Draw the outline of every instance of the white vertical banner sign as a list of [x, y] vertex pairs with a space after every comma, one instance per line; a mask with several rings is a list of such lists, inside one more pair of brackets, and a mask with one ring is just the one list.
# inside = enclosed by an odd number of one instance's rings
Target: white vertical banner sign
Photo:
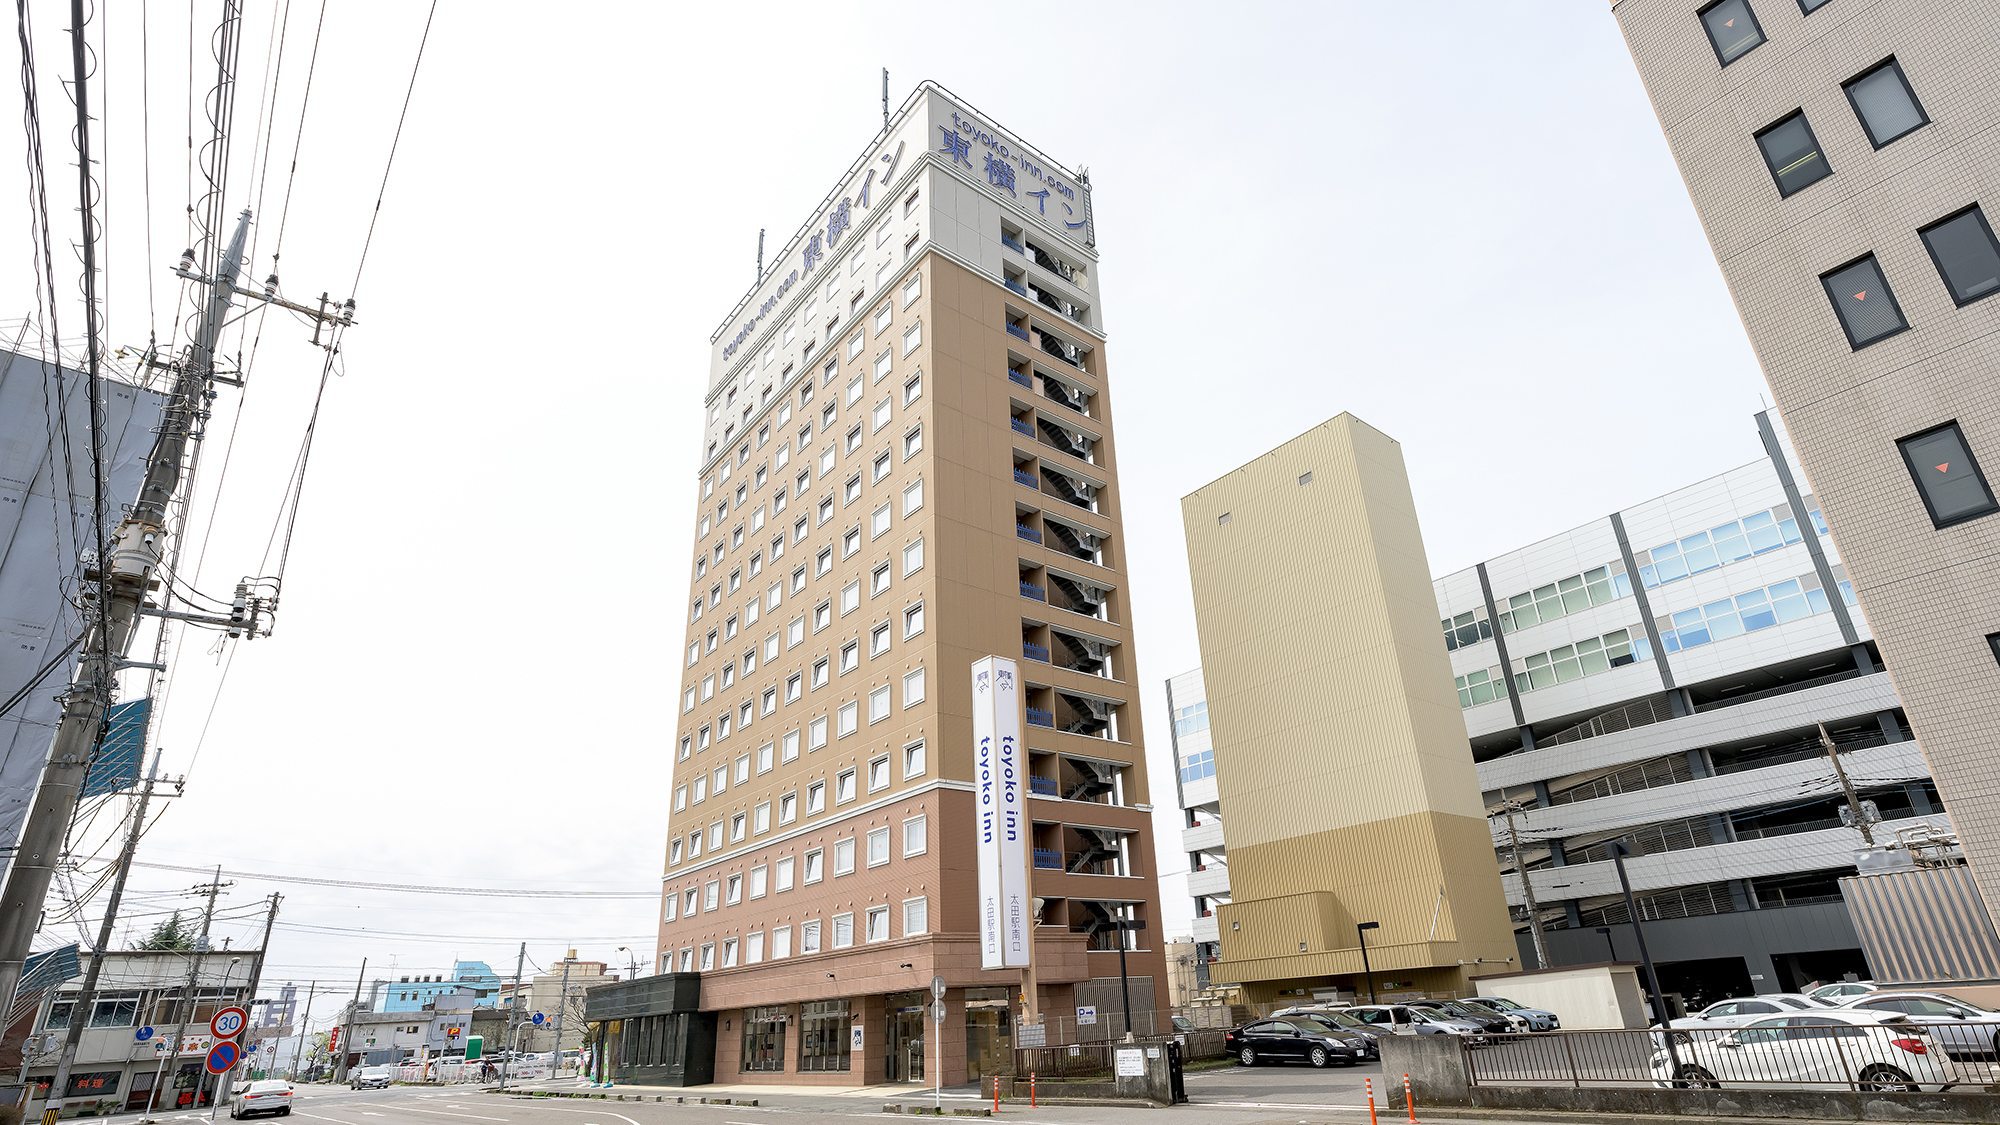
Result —
[[1029, 820], [1025, 806], [1025, 753], [1021, 744], [1022, 715], [1016, 663], [1009, 658], [987, 657], [973, 663], [973, 735], [975, 743], [976, 827], [982, 969], [1027, 968], [1030, 964]]

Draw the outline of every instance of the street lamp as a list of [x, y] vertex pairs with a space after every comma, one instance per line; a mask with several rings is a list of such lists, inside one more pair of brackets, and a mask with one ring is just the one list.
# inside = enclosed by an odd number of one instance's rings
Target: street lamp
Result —
[[1364, 970], [1364, 975], [1368, 988], [1371, 1005], [1377, 1002], [1374, 982], [1372, 976], [1372, 969], [1369, 962], [1367, 948], [1367, 931], [1379, 929], [1380, 924], [1376, 921], [1359, 922], [1356, 927]]
[[628, 953], [629, 975], [629, 980], [636, 980], [639, 972], [639, 963], [634, 950], [626, 946], [619, 946], [616, 951]]

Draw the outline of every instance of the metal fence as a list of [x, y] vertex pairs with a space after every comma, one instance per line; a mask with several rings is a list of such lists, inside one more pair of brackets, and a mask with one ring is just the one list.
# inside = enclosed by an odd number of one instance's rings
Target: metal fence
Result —
[[1802, 1015], [1786, 1026], [1674, 1030], [1672, 1046], [1657, 1030], [1569, 1031], [1489, 1036], [1482, 1045], [1464, 1043], [1465, 1068], [1474, 1086], [1566, 1085], [1571, 1087], [1648, 1086], [1687, 1088], [1744, 1087], [1930, 1091], [1977, 1088], [2000, 1079], [2000, 1025], [1960, 1021], [1944, 1024], [1854, 1024]]

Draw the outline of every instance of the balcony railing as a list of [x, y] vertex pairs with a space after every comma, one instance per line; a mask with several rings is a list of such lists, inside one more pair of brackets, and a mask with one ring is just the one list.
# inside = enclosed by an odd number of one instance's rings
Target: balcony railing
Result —
[[1046, 663], [1050, 658], [1050, 651], [1048, 647], [1031, 642], [1024, 641], [1022, 647], [1024, 657]]
[[1022, 340], [1026, 341], [1030, 339], [1029, 332], [1023, 327], [1014, 323], [1009, 323], [1005, 326], [1008, 333]]
[[1058, 784], [1054, 779], [1030, 775], [1030, 789], [1032, 793], [1050, 796], [1057, 796], [1061, 793]]
[[1055, 849], [1036, 848], [1032, 851], [1034, 868], [1041, 869], [1062, 870], [1064, 865], [1062, 852]]
[[1024, 709], [1027, 724], [1053, 728], [1054, 724], [1054, 717], [1051, 711], [1030, 707]]
[[1039, 601], [1046, 601], [1046, 590], [1041, 586], [1023, 581], [1019, 583], [1021, 596]]
[[1017, 523], [1016, 527], [1017, 537], [1038, 544], [1043, 542], [1042, 533], [1038, 530], [1023, 524]]
[[1036, 436], [1036, 431], [1033, 425], [1021, 418], [1011, 418], [1011, 424], [1014, 431], [1030, 437]]
[[1024, 297], [1029, 295], [1027, 289], [1019, 282], [1011, 278], [1004, 278], [1003, 285], [1009, 290]]
[[1026, 254], [1026, 249], [1021, 243], [1002, 234], [1000, 240], [1004, 246], [1019, 253]]
[[1030, 488], [1039, 489], [1039, 483], [1034, 473], [1017, 468], [1012, 472], [1017, 483]]
[[1028, 388], [1032, 388], [1032, 380], [1026, 372], [1011, 368], [1007, 371], [1009, 379], [1019, 385]]

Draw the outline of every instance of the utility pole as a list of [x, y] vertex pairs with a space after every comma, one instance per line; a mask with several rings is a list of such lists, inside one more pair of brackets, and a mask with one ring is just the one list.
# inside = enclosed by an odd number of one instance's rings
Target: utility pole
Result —
[[1838, 749], [1823, 723], [1818, 723], [1818, 731], [1820, 743], [1832, 764], [1837, 781], [1842, 789], [1855, 826], [1859, 831], [1866, 846], [1873, 847], [1875, 842], [1870, 823], [1864, 814], [1865, 810], [1851, 781], [1845, 771]]
[[131, 860], [145, 826], [147, 810], [155, 787], [161, 751], [156, 749], [146, 780], [136, 802], [110, 890], [95, 946], [72, 1015], [50, 1089], [50, 1100], [45, 1110], [45, 1120], [53, 1121], [63, 1099], [83, 1033], [92, 1012], [104, 963], [109, 954], [115, 924], [130, 870]]
[[517, 958], [517, 967], [509, 1010], [507, 1049], [502, 1061], [499, 1086], [503, 1092], [506, 1088], [509, 1070], [516, 1046], [520, 1020], [521, 992], [520, 988], [525, 958], [525, 941], [522, 941]]
[[[353, 1032], [353, 1024], [358, 1019], [359, 1007], [359, 999], [366, 971], [367, 959], [363, 958], [357, 977], [353, 998], [348, 1009], [347, 1022], [343, 1036], [351, 1047]], [[333, 1076], [336, 1082], [341, 1081], [345, 1076], [346, 1068], [343, 1064], [347, 1051], [344, 1047], [339, 1050], [339, 1059], [330, 1057], [329, 1064], [333, 1069]]]
[[[189, 975], [180, 1004], [180, 1020], [174, 1037], [157, 1067], [143, 1120], [150, 1121], [156, 1105], [167, 1063], [172, 1060], [178, 1068], [179, 1057], [198, 989], [202, 959], [207, 954], [208, 938], [220, 890], [225, 886], [220, 880], [220, 868], [218, 864], [213, 880], [205, 886], [208, 896], [203, 915], [202, 930], [192, 953]], [[55, 1095], [60, 1088], [51, 1086], [51, 1095]]]
[[306, 1005], [299, 1025], [298, 1034], [299, 1038], [295, 1050], [294, 1061], [291, 1070], [291, 1080], [296, 1082], [303, 1056], [310, 1025], [310, 1013], [314, 996], [317, 990], [316, 981], [308, 984]]
[[[251, 969], [244, 1007], [246, 1013], [253, 1010], [260, 981], [262, 969], [267, 959], [272, 932], [282, 896], [275, 892], [269, 898], [269, 908], [261, 942]], [[220, 1076], [214, 1101], [219, 1102], [228, 1099], [233, 1084], [234, 1068]], [[243, 1037], [248, 1038], [250, 1026], [246, 1019]]]
[[1521, 862], [1516, 814], [1522, 807], [1520, 800], [1510, 798], [1503, 801], [1502, 807], [1506, 820], [1512, 864], [1520, 877], [1533, 947], [1539, 969], [1550, 968], [1543, 927], [1529, 874]]
[[568, 981], [571, 967], [575, 960], [574, 950], [569, 950], [563, 962], [563, 970], [557, 1007], [554, 1023], [554, 1044], [551, 1067], [552, 1079], [559, 1070], [561, 1061], [563, 1025], [568, 993]]

